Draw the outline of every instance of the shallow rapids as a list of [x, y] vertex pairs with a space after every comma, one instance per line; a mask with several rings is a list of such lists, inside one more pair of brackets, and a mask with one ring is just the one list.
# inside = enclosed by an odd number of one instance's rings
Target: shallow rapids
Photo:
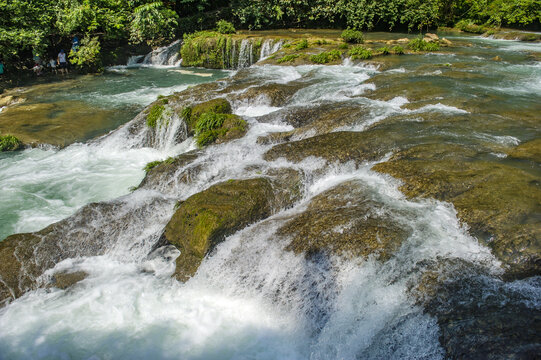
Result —
[[[101, 228], [98, 241], [107, 245], [104, 255], [97, 256], [78, 255], [61, 262], [38, 279], [44, 283], [58, 270], [83, 271], [89, 276], [68, 289], [48, 288], [31, 291], [0, 310], [0, 359], [354, 359], [443, 359], [446, 353], [439, 340], [442, 334], [437, 317], [424, 310], [418, 287], [430, 285], [425, 275], [441, 265], [458, 268], [486, 285], [479, 290], [482, 301], [519, 302], [531, 310], [541, 308], [541, 292], [538, 277], [505, 283], [498, 278], [502, 273], [501, 263], [459, 220], [452, 204], [432, 199], [407, 198], [400, 190], [401, 181], [373, 170], [372, 166], [390, 159], [395, 149], [408, 144], [458, 144], [477, 151], [478, 160], [522, 167], [538, 177], [541, 171], [525, 161], [510, 159], [507, 154], [516, 146], [540, 136], [539, 126], [541, 67], [526, 51], [541, 51], [541, 44], [515, 50], [508, 42], [474, 39], [472, 47], [457, 47], [445, 53], [390, 57], [386, 65], [345, 63], [339, 66], [253, 66], [239, 71], [204, 94], [187, 95], [188, 102], [201, 100], [195, 96], [224, 97], [232, 103], [233, 112], [248, 121], [249, 129], [245, 137], [199, 150], [196, 157], [176, 170], [173, 175], [129, 192], [144, 176], [142, 169], [147, 162], [196, 150], [192, 138], [174, 142], [181, 119], [173, 118], [170, 125], [176, 133], [155, 130], [156, 141], [149, 145], [142, 140], [149, 130], [131, 131], [138, 118], [102, 138], [60, 150], [33, 149], [0, 158], [0, 186], [11, 191], [2, 205], [2, 234], [35, 230], [68, 216], [89, 202], [111, 200], [122, 216], [148, 205], [150, 209], [122, 224], [115, 224], [115, 212], [84, 220], [78, 212], [72, 218], [77, 230], [89, 236]], [[302, 175], [301, 197], [288, 208], [275, 208], [272, 215], [231, 235], [204, 259], [195, 276], [183, 284], [171, 278], [179, 251], [169, 246], [149, 255], [180, 201], [223, 181], [261, 177], [286, 167]], [[358, 201], [372, 204], [366, 217], [373, 215], [388, 219], [406, 234], [394, 253], [383, 261], [376, 252], [367, 257], [307, 256], [284, 249], [292, 239], [279, 230], [288, 222], [307, 211], [313, 202], [325, 195], [353, 207]], [[315, 135], [341, 131], [366, 132], [380, 136], [372, 143], [382, 147], [377, 160], [332, 162], [312, 155], [295, 162], [282, 157], [266, 161], [265, 154], [282, 140], [260, 141], [274, 135], [286, 134], [293, 140], [309, 139]], [[251, 96], [250, 89], [278, 84], [287, 86], [287, 96], [277, 101], [270, 92]], [[292, 115], [322, 107], [339, 115], [329, 121], [318, 113], [306, 120]], [[354, 224], [347, 222], [324, 230], [330, 234], [342, 234]], [[349, 190], [327, 195], [341, 186]], [[498, 54], [503, 61], [489, 61]]]

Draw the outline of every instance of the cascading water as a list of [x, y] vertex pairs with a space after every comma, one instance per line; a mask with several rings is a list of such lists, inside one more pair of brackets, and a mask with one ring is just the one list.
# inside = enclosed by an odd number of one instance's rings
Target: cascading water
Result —
[[[412, 124], [422, 124], [424, 115], [458, 118], [452, 127], [431, 135], [438, 141], [451, 141], [463, 136], [466, 142], [492, 142], [499, 147], [501, 139], [457, 130], [468, 111], [435, 101], [429, 104], [423, 102], [414, 109], [406, 108], [410, 100], [398, 93], [383, 100], [362, 95], [368, 91], [376, 91], [375, 79], [395, 81], [403, 72], [381, 71], [371, 66], [345, 66], [255, 67], [239, 71], [244, 82], [276, 86], [285, 85], [294, 90], [282, 104], [273, 104], [265, 93], [243, 99], [237, 88], [227, 89], [227, 81], [216, 92], [216, 96], [225, 96], [232, 102], [234, 113], [242, 115], [251, 127], [243, 138], [199, 150], [194, 160], [178, 168], [166, 181], [142, 187], [113, 202], [113, 210], [91, 218], [73, 222], [76, 231], [87, 235], [85, 241], [91, 242], [95, 231], [107, 246], [100, 256], [89, 256], [83, 253], [65, 260], [43, 276], [43, 280], [60, 270], [83, 271], [88, 277], [66, 291], [54, 288], [32, 291], [0, 311], [0, 355], [10, 359], [45, 358], [190, 359], [442, 359], [446, 354], [439, 342], [441, 334], [437, 318], [427, 313], [412, 294], [412, 288], [423, 281], [426, 269], [440, 261], [463, 262], [483, 268], [487, 277], [500, 273], [499, 263], [486, 247], [479, 244], [459, 221], [452, 204], [429, 199], [408, 199], [399, 190], [400, 182], [370, 169], [377, 163], [388, 159], [388, 154], [375, 161], [334, 163], [310, 155], [295, 163], [281, 157], [266, 161], [264, 156], [275, 144], [259, 140], [268, 135], [285, 134], [297, 130], [285, 120], [289, 111], [327, 106], [333, 109], [347, 106], [365, 110], [350, 118], [339, 118], [333, 130], [365, 131], [371, 126], [403, 118], [402, 137], [396, 141], [410, 141]], [[147, 256], [158, 244], [163, 229], [175, 210], [175, 204], [215, 184], [232, 179], [248, 179], [262, 176], [285, 167], [302, 174], [301, 198], [288, 208], [274, 209], [273, 215], [231, 235], [206, 257], [195, 276], [184, 284], [171, 279], [178, 250], [166, 248]], [[364, 203], [372, 204], [363, 218], [382, 215], [407, 234], [392, 256], [382, 261], [377, 254], [352, 259], [335, 256], [307, 256], [285, 250], [292, 238], [279, 231], [291, 220], [303, 215], [314, 204], [325, 198], [342, 201], [345, 209]], [[138, 119], [96, 142], [107, 149], [108, 144], [123, 140], [126, 148], [135, 148], [154, 137], [154, 146], [162, 150], [183, 146], [177, 153], [194, 148], [178, 117], [166, 113], [154, 130], [137, 128]], [[534, 280], [518, 280], [507, 286], [533, 309], [539, 307], [541, 295]], [[346, 221], [342, 225], [324, 228], [326, 232], [337, 237], [355, 224]], [[249, 43], [242, 43], [240, 53], [248, 60]], [[529, 134], [513, 128], [513, 135], [521, 140]], [[427, 128], [419, 135], [421, 144], [433, 129]], [[308, 138], [307, 133], [297, 132], [295, 136]]]
[[146, 55], [142, 61], [142, 65], [149, 65], [172, 66], [180, 66], [180, 49], [182, 45], [182, 40], [177, 40], [167, 46], [161, 47], [153, 51]]
[[240, 46], [238, 59], [238, 63], [237, 68], [244, 68], [249, 66], [254, 63], [253, 62], [253, 45], [251, 40], [247, 39], [243, 39]]
[[283, 44], [283, 40], [278, 40], [268, 39], [264, 41], [263, 42], [261, 48], [259, 60], [263, 60], [267, 58], [269, 56], [276, 52], [281, 48]]

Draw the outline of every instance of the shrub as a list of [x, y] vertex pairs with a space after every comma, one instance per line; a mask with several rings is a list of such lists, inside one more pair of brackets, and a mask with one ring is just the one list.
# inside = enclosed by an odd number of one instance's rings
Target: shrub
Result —
[[439, 49], [439, 44], [434, 42], [428, 42], [424, 40], [421, 38], [417, 38], [409, 41], [408, 46], [409, 49], [416, 51], [438, 51]]
[[347, 29], [342, 32], [341, 36], [344, 41], [348, 43], [355, 43], [360, 44], [364, 43], [363, 33], [360, 31], [351, 29]]
[[236, 30], [232, 23], [229, 22], [225, 20], [219, 20], [216, 24], [216, 31], [222, 34], [232, 34], [236, 32]]
[[351, 58], [354, 59], [368, 59], [372, 57], [372, 51], [361, 46], [356, 46], [352, 48], [351, 48], [348, 53]]
[[295, 50], [299, 51], [300, 50], [306, 49], [308, 47], [308, 43], [307, 39], [303, 39], [295, 46]]
[[341, 58], [342, 52], [338, 50], [334, 49], [335, 50], [332, 50], [315, 55], [312, 55], [310, 58], [311, 61], [318, 64], [324, 64], [337, 60]]
[[19, 150], [22, 146], [22, 144], [20, 140], [16, 137], [12, 135], [2, 135], [4, 136], [0, 136], [0, 151], [12, 151]]
[[86, 37], [81, 40], [81, 44], [79, 48], [75, 51], [71, 50], [69, 54], [70, 63], [77, 66], [77, 67], [91, 71], [102, 71], [101, 55], [100, 57], [101, 46], [98, 37]]
[[404, 48], [401, 46], [397, 45], [392, 48], [392, 52], [397, 55], [403, 55], [404, 53]]
[[461, 20], [455, 24], [455, 27], [460, 30], [466, 32], [480, 34], [484, 33], [486, 31], [486, 27], [481, 25], [475, 24], [472, 20], [468, 20], [464, 19], [465, 20]]
[[281, 64], [281, 63], [294, 61], [294, 60], [300, 56], [299, 54], [288, 54], [290, 55], [286, 55], [281, 58], [277, 60], [277, 63]]
[[347, 50], [349, 48], [348, 44], [344, 43], [343, 43], [339, 45], [338, 48], [343, 50]]
[[390, 53], [390, 49], [387, 46], [377, 49], [377, 52], [379, 52], [383, 55], [388, 55]]

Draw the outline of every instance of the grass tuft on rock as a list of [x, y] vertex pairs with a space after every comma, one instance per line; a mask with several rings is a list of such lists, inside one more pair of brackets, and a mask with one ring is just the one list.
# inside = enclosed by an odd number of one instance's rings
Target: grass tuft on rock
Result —
[[323, 52], [319, 54], [310, 56], [310, 60], [314, 63], [321, 64], [326, 64], [330, 62], [335, 61], [341, 58], [342, 52], [336, 49], [325, 52]]
[[428, 42], [424, 40], [421, 38], [415, 38], [417, 39], [413, 39], [408, 42], [408, 47], [410, 50], [417, 51], [438, 51], [440, 48], [439, 44], [435, 42]]
[[0, 152], [7, 151], [14, 151], [18, 150], [22, 148], [22, 142], [16, 137], [12, 135], [0, 135]]
[[353, 59], [370, 59], [373, 55], [371, 50], [367, 49], [362, 46], [355, 46], [348, 51], [348, 55]]

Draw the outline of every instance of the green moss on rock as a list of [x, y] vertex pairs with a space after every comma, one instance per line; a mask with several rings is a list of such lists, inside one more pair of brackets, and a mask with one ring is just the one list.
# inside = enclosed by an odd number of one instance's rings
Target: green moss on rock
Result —
[[[475, 160], [467, 151], [463, 151], [456, 145], [433, 144], [417, 146], [398, 153], [390, 161], [374, 165], [374, 170], [389, 174], [404, 181], [401, 190], [410, 197], [430, 197], [453, 203], [460, 219], [469, 225], [470, 232], [492, 249], [494, 254], [504, 263], [510, 277], [521, 277], [533, 274], [541, 274], [541, 229], [538, 216], [541, 211], [541, 189], [537, 177], [523, 170], [505, 164]], [[441, 156], [447, 149], [452, 156]]]
[[177, 247], [182, 252], [177, 261], [176, 277], [181, 280], [185, 280], [194, 274], [205, 255], [227, 236], [256, 221], [263, 219], [271, 214], [274, 195], [271, 180], [263, 178], [245, 180], [233, 180], [214, 185], [208, 189], [192, 196], [182, 203], [167, 225], [164, 234], [166, 240]]

